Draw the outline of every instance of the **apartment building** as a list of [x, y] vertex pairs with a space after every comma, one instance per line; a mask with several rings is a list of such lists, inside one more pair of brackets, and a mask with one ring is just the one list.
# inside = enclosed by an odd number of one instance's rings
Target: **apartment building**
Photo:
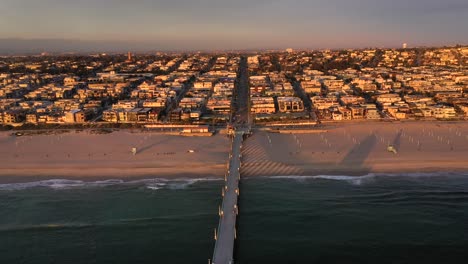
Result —
[[251, 112], [257, 114], [271, 114], [276, 112], [275, 106], [274, 99], [273, 97], [251, 97]]
[[304, 111], [304, 106], [303, 102], [300, 98], [294, 97], [278, 97], [277, 100], [278, 104], [279, 112], [287, 113], [296, 112], [300, 112]]

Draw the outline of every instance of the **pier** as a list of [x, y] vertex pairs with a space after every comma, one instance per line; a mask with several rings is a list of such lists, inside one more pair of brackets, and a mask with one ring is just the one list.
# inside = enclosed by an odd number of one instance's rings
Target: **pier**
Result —
[[230, 155], [228, 171], [225, 180], [225, 184], [222, 190], [223, 197], [223, 201], [219, 211], [219, 224], [215, 232], [215, 238], [216, 240], [212, 264], [229, 264], [233, 263], [234, 246], [235, 240], [237, 236], [236, 225], [237, 216], [239, 212], [238, 202], [240, 174], [241, 158], [241, 151], [244, 133], [244, 130], [234, 132], [232, 143], [232, 150]]

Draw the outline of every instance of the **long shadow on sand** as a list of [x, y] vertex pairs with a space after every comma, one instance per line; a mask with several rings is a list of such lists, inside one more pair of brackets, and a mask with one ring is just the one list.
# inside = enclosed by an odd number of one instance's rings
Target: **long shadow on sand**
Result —
[[358, 144], [354, 146], [337, 166], [339, 168], [351, 168], [362, 173], [369, 173], [372, 168], [364, 167], [364, 163], [377, 143], [377, 138], [375, 134], [371, 134]]
[[139, 153], [142, 153], [153, 148], [154, 147], [164, 143], [164, 144], [169, 142], [172, 139], [170, 138], [166, 138], [168, 139], [164, 139], [157, 142], [154, 142], [149, 145], [143, 147], [138, 150]]
[[398, 151], [400, 150], [401, 140], [402, 135], [403, 131], [403, 130], [400, 129], [400, 130], [394, 140], [392, 146]]
[[[275, 156], [273, 153], [266, 151], [266, 153], [252, 151], [245, 156], [265, 155], [263, 158], [274, 162], [269, 163], [267, 162], [263, 165], [254, 165], [244, 170], [246, 174], [259, 175], [298, 175], [288, 173], [296, 173], [296, 170], [287, 170], [283, 167], [288, 165], [288, 168], [294, 168], [302, 170], [301, 174], [306, 175], [326, 174], [355, 175], [364, 175], [370, 173], [372, 169], [371, 165], [366, 165], [366, 161], [372, 153], [377, 145], [378, 140], [376, 134], [370, 134], [359, 143], [355, 144], [351, 148], [340, 161], [336, 162], [330, 161], [324, 161], [320, 159], [320, 155], [308, 156], [296, 156], [292, 154], [284, 157], [284, 152]], [[284, 146], [280, 146], [282, 150], [287, 151], [289, 146], [284, 142]], [[278, 141], [273, 137], [273, 142]], [[249, 162], [255, 163], [255, 159]], [[312, 160], [314, 156], [316, 160]], [[246, 150], [250, 150], [248, 147]]]

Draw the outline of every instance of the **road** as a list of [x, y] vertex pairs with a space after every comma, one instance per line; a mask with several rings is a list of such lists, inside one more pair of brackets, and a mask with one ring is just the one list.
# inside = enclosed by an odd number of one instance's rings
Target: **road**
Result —
[[239, 66], [238, 75], [235, 86], [235, 93], [233, 98], [232, 115], [231, 123], [233, 126], [245, 124], [250, 124], [252, 120], [251, 121], [250, 114], [250, 99], [249, 76], [248, 71], [247, 60], [245, 57], [241, 57], [241, 60]]
[[[194, 82], [196, 81], [196, 77], [194, 75], [193, 77], [182, 85], [181, 93], [177, 95], [174, 101], [169, 104], [165, 109], [165, 111], [166, 115], [164, 117], [162, 121], [166, 122], [170, 121], [170, 115], [173, 110], [177, 109], [177, 106], [178, 108], [180, 102], [185, 96], [193, 87]], [[216, 57], [212, 57], [209, 63], [200, 71], [200, 75], [209, 71], [213, 66], [216, 60]], [[179, 64], [180, 66], [180, 61]], [[178, 65], [177, 68], [179, 67]]]
[[173, 110], [177, 109], [178, 106], [180, 102], [190, 90], [193, 86], [193, 83], [195, 78], [194, 77], [189, 80], [190, 81], [185, 82], [182, 86], [181, 92], [177, 95], [171, 103], [169, 103], [165, 109], [165, 111], [166, 115], [164, 116], [162, 121], [166, 121], [164, 122], [170, 121], [170, 115]]
[[294, 90], [297, 96], [303, 101], [305, 109], [309, 114], [310, 118], [315, 121], [317, 121], [317, 116], [313, 109], [312, 103], [311, 100], [302, 87], [300, 83], [294, 78], [290, 78], [290, 83], [291, 81]]

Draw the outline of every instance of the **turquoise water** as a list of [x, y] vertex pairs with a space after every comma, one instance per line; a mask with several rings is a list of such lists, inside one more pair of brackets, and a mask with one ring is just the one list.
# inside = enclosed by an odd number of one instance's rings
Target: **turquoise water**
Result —
[[[236, 252], [236, 263], [465, 263], [468, 258], [468, 174], [414, 175], [370, 175], [362, 177], [335, 176], [301, 178], [289, 177], [247, 179], [242, 181], [240, 205], [239, 230]], [[200, 180], [185, 180], [173, 181], [153, 179], [133, 182], [110, 181], [87, 183], [76, 181], [49, 181], [24, 184], [0, 185], [0, 263], [206, 263], [214, 251], [213, 228], [217, 226], [217, 215], [222, 181]]]

